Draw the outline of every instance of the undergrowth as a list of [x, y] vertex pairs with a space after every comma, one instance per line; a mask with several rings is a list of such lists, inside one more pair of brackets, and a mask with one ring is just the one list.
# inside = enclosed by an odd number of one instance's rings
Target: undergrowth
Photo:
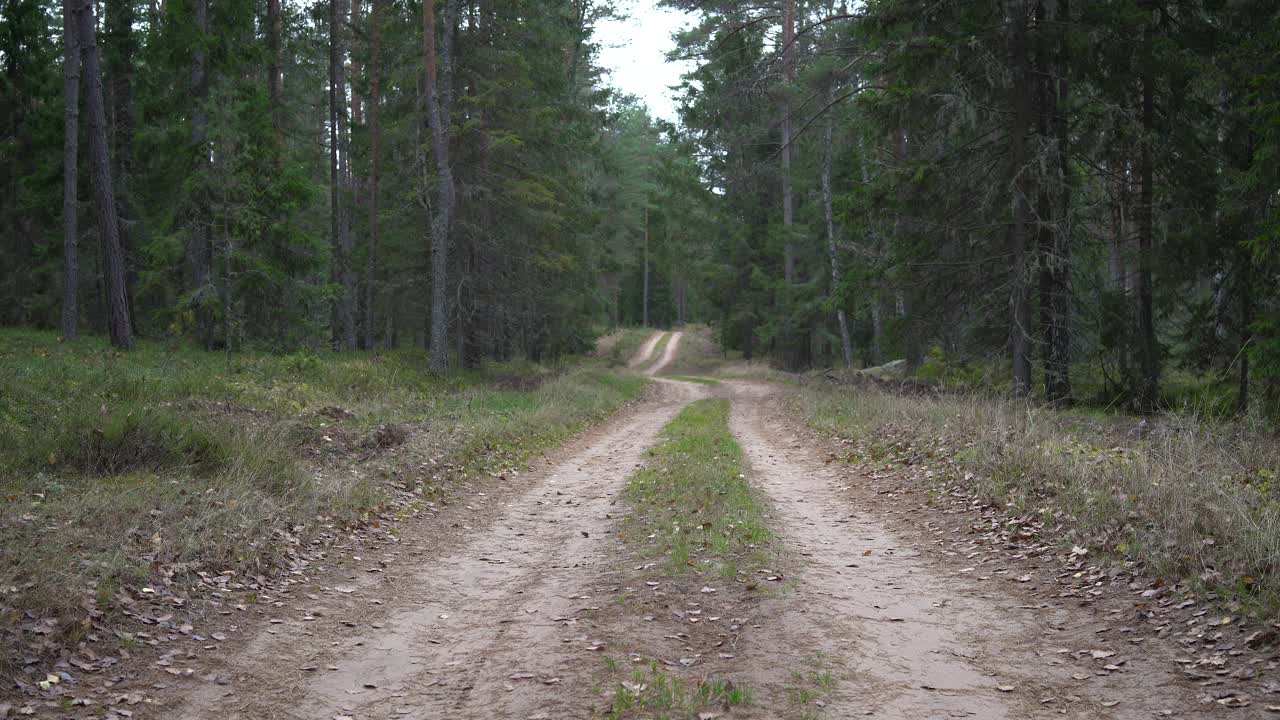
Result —
[[1263, 428], [1244, 421], [1225, 423], [1184, 415], [1159, 416], [1144, 421], [1049, 409], [987, 396], [902, 396], [867, 387], [833, 392], [829, 387], [809, 389], [799, 394], [801, 409], [813, 427], [857, 441], [870, 459], [907, 456], [934, 465], [949, 465], [981, 500], [1020, 512], [1047, 512], [1065, 523], [1063, 542], [1081, 542], [1108, 553], [1140, 561], [1158, 576], [1216, 590], [1254, 607], [1257, 613], [1275, 613], [1280, 607], [1280, 443]]

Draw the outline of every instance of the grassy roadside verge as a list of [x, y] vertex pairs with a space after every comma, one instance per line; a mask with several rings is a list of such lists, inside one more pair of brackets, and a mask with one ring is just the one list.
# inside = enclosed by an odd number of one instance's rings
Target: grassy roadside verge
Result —
[[929, 464], [937, 483], [957, 483], [981, 501], [1017, 514], [1036, 514], [1057, 531], [1060, 543], [1138, 562], [1149, 574], [1193, 589], [1215, 591], [1258, 617], [1274, 616], [1280, 606], [1280, 444], [1264, 432], [1241, 425], [1206, 422], [1186, 416], [1163, 416], [1143, 425], [1081, 413], [1052, 410], [981, 396], [900, 396], [869, 388], [834, 392], [829, 388], [806, 388], [798, 394], [800, 410], [812, 427], [852, 441], [858, 457], [878, 463]]
[[660, 443], [649, 451], [651, 463], [630, 478], [625, 492], [632, 508], [623, 525], [623, 541], [644, 548], [648, 555], [665, 559], [670, 572], [677, 574], [693, 569], [701, 573], [715, 573], [725, 577], [738, 577], [764, 562], [771, 535], [765, 524], [763, 506], [742, 472], [742, 452], [728, 428], [729, 401], [720, 399], [706, 399], [689, 404], [662, 430]]
[[51, 334], [26, 331], [0, 332], [0, 559], [0, 674], [45, 669], [22, 659], [48, 657], [82, 641], [112, 643], [115, 629], [131, 617], [156, 622], [147, 604], [162, 600], [180, 616], [201, 579], [270, 577], [285, 569], [312, 543], [336, 537], [344, 528], [385, 519], [389, 503], [431, 503], [448, 497], [453, 480], [514, 468], [639, 396], [647, 381], [632, 374], [608, 371], [598, 361], [552, 370], [520, 362], [498, 365], [441, 379], [428, 374], [425, 354], [415, 351], [340, 355], [241, 355], [228, 370], [220, 354], [168, 349], [148, 342], [129, 354], [117, 354], [95, 338], [63, 345]]

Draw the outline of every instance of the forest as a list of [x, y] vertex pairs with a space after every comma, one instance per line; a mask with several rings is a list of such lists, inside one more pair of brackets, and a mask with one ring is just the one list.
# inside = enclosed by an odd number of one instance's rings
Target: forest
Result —
[[929, 377], [977, 380], [1054, 404], [1082, 401], [1146, 411], [1166, 406], [1208, 412], [1245, 410], [1253, 399], [1275, 414], [1277, 398], [1277, 239], [1278, 17], [1272, 2], [928, 2], [893, 1], [864, 3], [677, 3], [702, 17], [699, 27], [681, 37], [681, 49], [700, 64], [686, 81], [682, 119], [728, 223], [714, 243], [709, 299], [723, 342], [748, 354], [767, 354], [783, 368], [878, 365], [895, 357]]
[[[855, 717], [1203, 718], [1280, 710], [1280, 2], [1255, 0], [0, 0], [0, 718], [606, 718], [610, 720]], [[661, 51], [680, 77], [661, 103], [622, 82], [610, 28], [652, 41], [659, 16], [681, 20]]]
[[106, 335], [121, 349], [139, 336], [222, 351], [426, 347], [435, 372], [519, 356], [538, 360], [583, 351], [604, 327], [709, 322], [725, 350], [793, 372], [832, 366], [869, 367], [900, 359], [916, 375], [985, 385], [1058, 404], [1082, 401], [1146, 411], [1173, 406], [1229, 414], [1255, 405], [1276, 413], [1280, 359], [1277, 238], [1280, 19], [1273, 3], [1028, 0], [976, 3], [667, 0], [692, 18], [671, 55], [695, 62], [678, 90], [678, 121], [655, 120], [640, 102], [609, 87], [592, 29], [619, 11], [600, 1], [335, 0], [316, 3], [100, 0], [90, 4], [8, 0], [3, 7], [0, 168], [0, 323]]

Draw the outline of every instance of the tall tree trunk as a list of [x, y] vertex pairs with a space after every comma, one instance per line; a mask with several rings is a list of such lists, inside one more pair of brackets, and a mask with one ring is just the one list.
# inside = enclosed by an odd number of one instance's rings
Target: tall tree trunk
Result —
[[209, 36], [208, 13], [208, 0], [193, 0], [192, 11], [198, 37], [193, 45], [190, 84], [193, 98], [191, 132], [196, 178], [192, 201], [192, 213], [187, 252], [191, 276], [191, 289], [198, 342], [207, 350], [212, 349], [214, 342], [214, 320], [211, 305], [212, 289], [210, 279], [212, 264], [211, 229], [209, 190], [208, 110], [207, 106], [209, 90], [205, 44]]
[[78, 168], [80, 57], [76, 11], [78, 0], [63, 0], [64, 39], [64, 158], [63, 209], [64, 259], [62, 320], [61, 324], [63, 337], [68, 340], [77, 339], [79, 318], [78, 301], [79, 269], [78, 248]]
[[380, 0], [371, 0], [371, 54], [369, 70], [370, 80], [370, 99], [368, 111], [368, 121], [370, 137], [370, 174], [368, 186], [368, 210], [369, 230], [368, 251], [366, 257], [364, 319], [364, 345], [368, 350], [374, 347], [374, 310], [376, 261], [378, 245], [378, 189], [380, 132], [378, 124], [379, 86], [379, 18]]
[[1149, 20], [1143, 31], [1142, 108], [1141, 112], [1142, 134], [1140, 142], [1140, 205], [1138, 209], [1138, 267], [1136, 280], [1137, 300], [1137, 352], [1138, 372], [1135, 403], [1139, 412], [1149, 412], [1155, 409], [1158, 398], [1158, 363], [1153, 314], [1152, 278], [1153, 214], [1153, 179], [1152, 136], [1154, 132], [1154, 74], [1152, 48], [1152, 31]]
[[104, 262], [103, 272], [106, 286], [108, 317], [108, 331], [111, 342], [116, 348], [127, 349], [133, 347], [133, 333], [128, 304], [125, 280], [125, 263], [119, 236], [119, 223], [112, 179], [112, 172], [107, 134], [107, 123], [95, 25], [91, 6], [86, 1], [78, 10], [79, 42], [82, 54], [82, 69], [88, 84], [86, 106], [89, 114], [91, 171], [99, 220], [99, 232]]
[[[223, 251], [221, 301], [222, 299], [222, 328], [224, 347], [224, 357], [227, 369], [230, 371], [233, 346], [232, 299], [232, 260], [234, 253], [232, 234], [229, 225], [229, 216], [224, 213], [222, 219], [222, 247]], [[224, 187], [223, 205], [227, 206], [226, 191]]]
[[[917, 313], [915, 300], [916, 290], [912, 278], [900, 279], [895, 292], [898, 308], [903, 319], [903, 331], [905, 343], [905, 358], [907, 369], [912, 372], [923, 364], [924, 356], [924, 347], [921, 324]], [[911, 184], [905, 181], [899, 183], [897, 188], [899, 209], [895, 222], [895, 235], [905, 242], [910, 243], [915, 231], [914, 225], [906, 211], [912, 200]], [[895, 130], [895, 156], [899, 166], [905, 168], [909, 167], [910, 159], [910, 148], [906, 126]]]
[[1031, 318], [1030, 285], [1028, 281], [1029, 198], [1027, 137], [1031, 129], [1032, 103], [1031, 71], [1027, 50], [1027, 12], [1023, 0], [1012, 2], [1011, 66], [1013, 70], [1013, 85], [1011, 89], [1011, 99], [1014, 110], [1010, 135], [1012, 161], [1010, 179], [1013, 208], [1013, 220], [1009, 235], [1013, 262], [1013, 274], [1011, 286], [1011, 311], [1010, 338], [1013, 367], [1013, 392], [1016, 397], [1025, 397], [1031, 394]]
[[125, 260], [126, 296], [133, 316], [133, 295], [137, 277], [130, 220], [133, 216], [129, 185], [134, 120], [132, 98], [135, 43], [134, 28], [136, 15], [133, 0], [106, 0], [103, 45], [103, 61], [114, 188], [120, 225], [119, 231], [121, 245]]
[[1037, 205], [1037, 236], [1040, 303], [1040, 329], [1046, 400], [1053, 405], [1064, 405], [1070, 402], [1069, 353], [1069, 308], [1067, 284], [1069, 275], [1070, 251], [1069, 209], [1070, 197], [1066, 151], [1067, 136], [1066, 119], [1061, 109], [1066, 98], [1068, 64], [1064, 61], [1066, 40], [1064, 31], [1055, 51], [1056, 63], [1050, 60], [1051, 36], [1050, 27], [1063, 27], [1067, 18], [1058, 16], [1058, 0], [1038, 0], [1035, 11], [1035, 59], [1037, 131], [1053, 162], [1042, 165], [1039, 181]]
[[351, 244], [349, 216], [346, 207], [347, 161], [346, 134], [346, 91], [342, 26], [346, 20], [342, 0], [329, 0], [330, 158], [330, 181], [332, 256], [331, 279], [337, 287], [338, 297], [334, 300], [332, 312], [332, 336], [334, 349], [340, 351], [353, 349], [355, 345], [352, 278], [350, 263]]
[[[1034, 226], [1035, 254], [1032, 264], [1038, 272], [1040, 349], [1045, 375], [1046, 399], [1049, 393], [1053, 320], [1052, 315], [1053, 275], [1051, 269], [1054, 259], [1055, 218], [1053, 212], [1051, 193], [1053, 189], [1048, 166], [1037, 166], [1035, 222]], [[1035, 0], [1034, 27], [1030, 38], [1034, 60], [1033, 72], [1036, 133], [1042, 147], [1046, 147], [1050, 132], [1052, 105], [1050, 98], [1052, 71], [1048, 64], [1046, 0]]]
[[1119, 300], [1118, 307], [1121, 317], [1111, 319], [1119, 333], [1116, 341], [1119, 381], [1122, 387], [1132, 387], [1130, 361], [1130, 337], [1132, 330], [1132, 304], [1130, 300], [1132, 274], [1129, 265], [1129, 246], [1131, 242], [1131, 214], [1129, 206], [1130, 191], [1128, 163], [1120, 163], [1119, 167], [1111, 172], [1116, 179], [1113, 194], [1113, 231], [1109, 246], [1109, 272], [1113, 288]]
[[1060, 185], [1049, 268], [1050, 289], [1049, 300], [1049, 330], [1046, 367], [1046, 399], [1057, 406], [1070, 404], [1072, 400], [1070, 369], [1071, 306], [1072, 302], [1071, 275], [1073, 242], [1072, 203], [1074, 182], [1070, 165], [1070, 132], [1067, 108], [1070, 97], [1070, 81], [1071, 63], [1068, 30], [1071, 22], [1069, 0], [1045, 0], [1056, 5], [1056, 17], [1059, 33], [1055, 65], [1058, 73], [1056, 93], [1052, 91], [1052, 80], [1047, 98], [1056, 98], [1051, 120], [1056, 142], [1057, 180]]
[[883, 362], [883, 336], [884, 332], [883, 321], [883, 302], [878, 292], [872, 297], [871, 308], [872, 330], [872, 342], [869, 350], [870, 354], [870, 366], [880, 366]]
[[[878, 284], [870, 288], [870, 308], [872, 323], [872, 337], [869, 347], [865, 349], [865, 360], [869, 366], [879, 366], [883, 361], [883, 326], [881, 312], [881, 295], [882, 289]], [[867, 230], [865, 246], [869, 252], [879, 255], [881, 250], [882, 235], [875, 231], [875, 213], [869, 207], [865, 217]], [[871, 183], [868, 156], [863, 140], [859, 137], [858, 148], [861, 156], [859, 164], [864, 187], [869, 188]]]
[[643, 285], [642, 296], [642, 327], [649, 327], [649, 248], [648, 217], [647, 205], [643, 209], [643, 252], [642, 281]]
[[358, 55], [355, 51], [356, 45], [356, 33], [361, 21], [361, 5], [360, 0], [351, 0], [350, 11], [350, 20], [353, 30], [351, 44], [351, 73], [349, 81], [351, 86], [351, 126], [363, 125], [361, 97], [356, 88], [360, 80], [362, 68]]
[[273, 125], [279, 134], [281, 123], [282, 88], [281, 65], [282, 41], [282, 27], [281, 0], [267, 0], [267, 26], [266, 30], [268, 39], [268, 85], [269, 103], [271, 108]]
[[1112, 203], [1112, 232], [1108, 244], [1108, 287], [1122, 295], [1128, 292], [1128, 277], [1124, 255], [1125, 246], [1128, 238], [1127, 217], [1125, 206], [1126, 190], [1127, 184], [1117, 171], [1113, 170], [1108, 163], [1108, 169], [1116, 178], [1114, 185]]
[[796, 266], [795, 251], [790, 234], [794, 218], [791, 167], [792, 163], [791, 132], [791, 111], [790, 94], [794, 76], [795, 17], [796, 11], [795, 0], [784, 0], [782, 36], [783, 49], [782, 54], [782, 63], [784, 78], [781, 107], [781, 162], [783, 217], [783, 227], [786, 234], [784, 249], [784, 279], [788, 284], [795, 281]]
[[430, 355], [430, 369], [437, 373], [447, 372], [449, 364], [447, 286], [449, 255], [450, 226], [455, 202], [454, 185], [449, 153], [449, 110], [452, 80], [452, 53], [453, 35], [457, 12], [457, 0], [446, 0], [440, 53], [436, 53], [435, 0], [424, 0], [423, 17], [423, 34], [427, 123], [431, 132], [431, 145], [437, 172], [437, 199], [431, 224], [431, 256], [432, 290]]
[[1248, 251], [1238, 250], [1239, 263], [1238, 272], [1240, 276], [1239, 281], [1240, 319], [1240, 345], [1238, 357], [1240, 363], [1236, 409], [1241, 414], [1247, 412], [1249, 404], [1249, 377], [1250, 371], [1248, 347], [1252, 339], [1250, 326], [1253, 322], [1253, 302], [1252, 261]]
[[[792, 236], [795, 203], [792, 170], [794, 156], [790, 94], [795, 84], [796, 0], [783, 0], [782, 37], [782, 59], [783, 81], [780, 106], [781, 164], [783, 214], [785, 303], [789, 306], [793, 301], [790, 286], [798, 282], [796, 251]], [[774, 348], [780, 347], [784, 369], [791, 372], [801, 371], [809, 362], [809, 336], [794, 322], [790, 312], [785, 312], [780, 337]]]
[[[835, 293], [839, 283], [840, 272], [839, 259], [836, 244], [833, 213], [831, 179], [833, 160], [833, 137], [834, 113], [829, 109], [824, 120], [823, 155], [821, 177], [822, 199], [831, 277], [831, 293]], [[853, 350], [846, 315], [842, 303], [837, 305], [836, 312], [841, 338], [844, 366], [849, 369], [853, 364]], [[834, 82], [827, 86], [826, 101], [829, 106], [834, 102]]]

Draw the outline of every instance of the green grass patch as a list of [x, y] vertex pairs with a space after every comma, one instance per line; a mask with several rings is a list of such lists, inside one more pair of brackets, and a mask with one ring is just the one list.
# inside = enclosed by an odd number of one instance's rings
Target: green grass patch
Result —
[[[95, 337], [63, 344], [51, 333], [4, 329], [0, 339], [0, 548], [0, 630], [52, 621], [50, 637], [72, 639], [89, 612], [112, 614], [119, 592], [171, 581], [177, 586], [200, 571], [271, 575], [317, 534], [364, 521], [371, 512], [389, 510], [404, 518], [413, 512], [387, 506], [386, 482], [421, 487], [423, 501], [446, 498], [453, 479], [505, 471], [556, 445], [640, 395], [647, 381], [631, 373], [610, 371], [599, 361], [578, 361], [552, 368], [516, 361], [439, 377], [428, 372], [426, 355], [418, 350], [338, 354], [237, 354], [229, 367], [223, 355], [141, 342], [135, 351], [120, 354]], [[377, 464], [379, 453], [402, 444], [395, 463]], [[27, 653], [5, 645], [0, 664]]]
[[764, 566], [771, 535], [764, 521], [762, 503], [742, 472], [742, 452], [727, 425], [729, 401], [709, 398], [689, 404], [662, 430], [660, 443], [649, 450], [649, 464], [630, 478], [625, 492], [632, 508], [623, 524], [623, 538], [629, 543], [639, 545], [654, 557], [665, 557], [671, 573], [682, 573], [693, 569], [732, 577]]
[[645, 667], [634, 670], [629, 679], [619, 683], [612, 696], [609, 710], [606, 716], [611, 720], [621, 720], [625, 718], [652, 718], [656, 720], [695, 720], [701, 713], [711, 707], [727, 713], [732, 707], [750, 705], [753, 699], [750, 687], [729, 680], [705, 677], [691, 681], [666, 673], [656, 661], [650, 661]]
[[664, 377], [671, 379], [711, 386], [717, 386], [721, 384], [719, 380], [712, 378], [695, 376], [681, 375], [664, 375]]
[[788, 704], [796, 707], [801, 717], [818, 717], [817, 709], [808, 707], [831, 695], [838, 683], [838, 679], [832, 669], [833, 665], [824, 654], [818, 653], [808, 661], [808, 668], [804, 670], [797, 669], [792, 671], [789, 680], [782, 688]]

